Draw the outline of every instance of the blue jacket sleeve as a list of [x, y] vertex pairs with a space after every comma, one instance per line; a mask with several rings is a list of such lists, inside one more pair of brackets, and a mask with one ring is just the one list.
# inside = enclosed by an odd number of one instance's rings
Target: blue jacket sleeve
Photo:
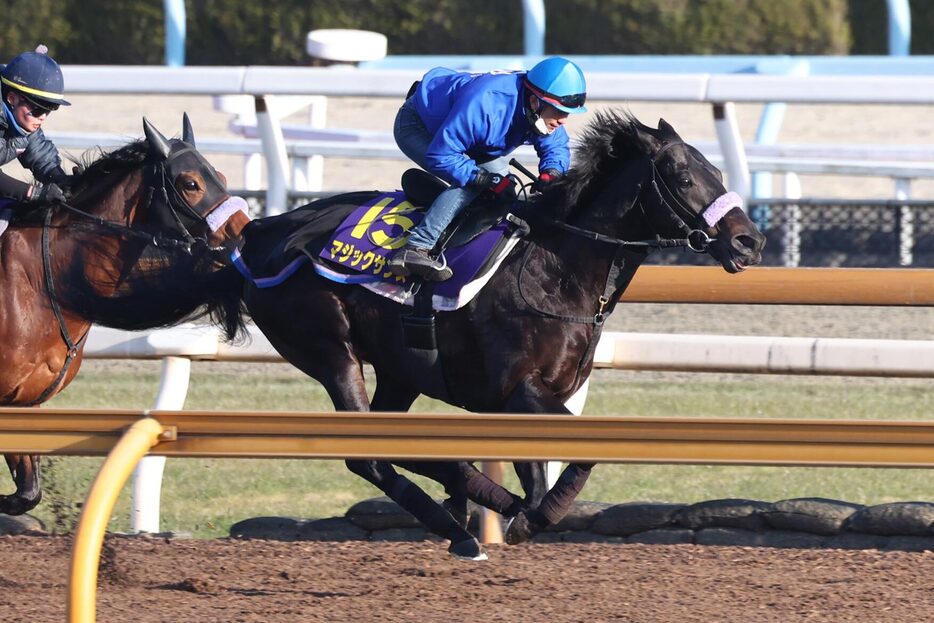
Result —
[[565, 174], [570, 166], [570, 159], [569, 138], [563, 125], [548, 136], [540, 137], [534, 143], [534, 147], [539, 158], [539, 173], [552, 168]]
[[61, 161], [56, 147], [44, 134], [41, 129], [30, 135], [24, 152], [19, 156], [19, 160], [24, 167], [30, 170], [35, 178], [44, 183], [52, 182], [60, 184], [67, 180], [67, 176], [61, 166]]
[[492, 118], [496, 116], [497, 108], [490, 93], [479, 92], [474, 96], [463, 96], [457, 100], [445, 120], [439, 127], [427, 149], [425, 156], [425, 163], [430, 171], [457, 187], [466, 186], [474, 177], [479, 167], [477, 163], [469, 154], [472, 148], [484, 145], [493, 131]]

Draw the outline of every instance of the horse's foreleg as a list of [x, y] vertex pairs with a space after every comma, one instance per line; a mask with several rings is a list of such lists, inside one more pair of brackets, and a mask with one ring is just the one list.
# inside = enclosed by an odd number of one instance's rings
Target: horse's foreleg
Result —
[[523, 500], [492, 480], [485, 474], [476, 468], [472, 463], [463, 462], [458, 464], [461, 479], [464, 483], [467, 497], [476, 503], [506, 517], [513, 517], [524, 508]]
[[35, 508], [41, 500], [41, 487], [39, 467], [39, 456], [23, 455], [4, 455], [17, 490], [13, 494], [0, 496], [0, 513], [10, 515], [21, 515]]
[[[568, 409], [541, 383], [539, 379], [528, 379], [516, 387], [506, 402], [505, 411], [509, 413], [569, 413]], [[545, 462], [514, 462], [514, 468], [519, 479], [526, 497], [525, 502], [530, 508], [539, 506], [548, 490]]]
[[510, 522], [504, 536], [506, 543], [511, 544], [517, 544], [527, 541], [549, 526], [557, 524], [567, 514], [589, 477], [594, 464], [582, 464], [572, 463], [565, 468], [554, 486], [546, 494], [538, 507], [533, 508], [519, 512]]
[[534, 507], [540, 504], [548, 490], [546, 467], [546, 463], [542, 462], [514, 462], [513, 466], [522, 487], [525, 497], [525, 504], [531, 507]]
[[[567, 513], [589, 478], [593, 464], [569, 464], [564, 470], [555, 485], [543, 495], [539, 504], [530, 505], [530, 510], [519, 512], [509, 524], [505, 537], [507, 543], [514, 544], [526, 541], [547, 527], [558, 523]], [[508, 412], [521, 413], [550, 413], [559, 414], [570, 413], [564, 404], [556, 398], [537, 377], [531, 377], [518, 385], [507, 401], [506, 408]], [[531, 486], [540, 487], [539, 479], [544, 483], [544, 470], [543, 466], [540, 474], [534, 469], [525, 470]], [[522, 477], [520, 464], [516, 464], [517, 473]]]
[[477, 540], [462, 527], [455, 518], [410, 480], [397, 473], [390, 463], [383, 461], [349, 460], [345, 463], [351, 471], [372, 483], [434, 533], [451, 541], [449, 552], [458, 557], [474, 560], [485, 560], [486, 556]]

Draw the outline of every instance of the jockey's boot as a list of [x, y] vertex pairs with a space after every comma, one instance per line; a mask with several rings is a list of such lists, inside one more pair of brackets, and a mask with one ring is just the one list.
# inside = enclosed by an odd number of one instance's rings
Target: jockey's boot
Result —
[[393, 257], [388, 263], [389, 269], [394, 275], [401, 276], [415, 275], [427, 281], [444, 281], [452, 277], [453, 272], [446, 262], [433, 259], [429, 254], [429, 250], [415, 247], [405, 247], [398, 252]]

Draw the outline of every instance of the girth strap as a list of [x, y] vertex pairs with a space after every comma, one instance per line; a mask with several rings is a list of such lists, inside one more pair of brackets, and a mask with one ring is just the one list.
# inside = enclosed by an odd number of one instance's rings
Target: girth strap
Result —
[[404, 342], [403, 359], [406, 367], [416, 381], [417, 388], [421, 393], [446, 401], [450, 401], [450, 394], [438, 348], [435, 314], [432, 307], [433, 283], [423, 282], [416, 293], [412, 312], [401, 316]]

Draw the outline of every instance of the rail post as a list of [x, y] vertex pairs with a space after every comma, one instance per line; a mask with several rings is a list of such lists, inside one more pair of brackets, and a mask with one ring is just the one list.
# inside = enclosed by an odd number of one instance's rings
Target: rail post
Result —
[[[161, 489], [166, 457], [162, 456], [145, 456], [138, 463], [133, 473], [133, 481], [131, 501], [130, 531], [134, 533], [160, 533]], [[187, 357], [168, 356], [163, 358], [160, 383], [153, 409], [158, 410], [183, 410], [190, 381], [191, 359]]]
[[164, 432], [163, 426], [155, 419], [147, 417], [136, 421], [124, 434], [107, 456], [91, 488], [81, 514], [75, 536], [70, 568], [67, 613], [66, 618], [69, 623], [94, 623], [96, 615], [96, 591], [100, 553], [107, 525], [120, 490], [138, 461], [159, 441]]

